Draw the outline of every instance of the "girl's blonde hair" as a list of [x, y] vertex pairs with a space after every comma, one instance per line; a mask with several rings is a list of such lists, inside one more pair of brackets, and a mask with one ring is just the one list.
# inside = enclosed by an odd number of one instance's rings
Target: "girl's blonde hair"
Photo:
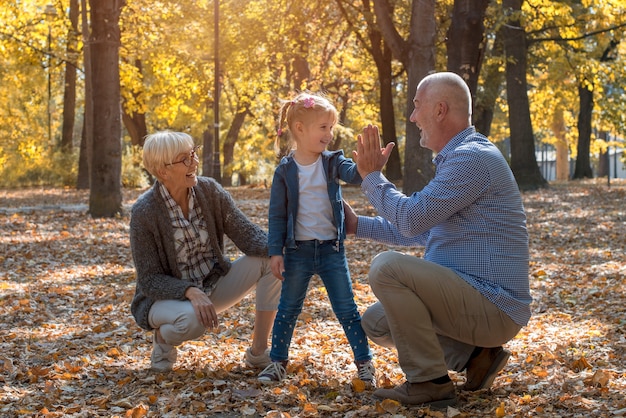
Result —
[[274, 150], [279, 158], [286, 155], [296, 147], [295, 139], [291, 133], [292, 128], [296, 122], [309, 122], [314, 113], [328, 113], [333, 115], [335, 124], [338, 122], [338, 112], [334, 105], [323, 95], [306, 92], [302, 92], [296, 96], [293, 100], [288, 101], [284, 101], [280, 109], [278, 120], [278, 127], [277, 134], [274, 145]]
[[172, 163], [174, 158], [179, 154], [187, 152], [194, 147], [194, 142], [192, 137], [188, 134], [180, 132], [175, 132], [166, 130], [147, 135], [143, 147], [143, 160], [144, 168], [151, 174], [159, 179], [159, 169], [164, 167], [168, 164]]

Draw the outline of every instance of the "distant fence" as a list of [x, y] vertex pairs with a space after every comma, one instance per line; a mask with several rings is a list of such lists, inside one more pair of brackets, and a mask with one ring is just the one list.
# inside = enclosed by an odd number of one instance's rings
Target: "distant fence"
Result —
[[[548, 181], [552, 181], [556, 180], [556, 152], [551, 146], [543, 145], [540, 150], [536, 151], [536, 159], [543, 177]], [[618, 148], [610, 147], [608, 160], [609, 166], [609, 172], [610, 178], [626, 179], [626, 167], [622, 160], [625, 150], [624, 148]], [[598, 155], [592, 162], [593, 177], [597, 176], [599, 166], [598, 159]], [[573, 174], [575, 169], [575, 159], [569, 159], [569, 168], [570, 178]]]

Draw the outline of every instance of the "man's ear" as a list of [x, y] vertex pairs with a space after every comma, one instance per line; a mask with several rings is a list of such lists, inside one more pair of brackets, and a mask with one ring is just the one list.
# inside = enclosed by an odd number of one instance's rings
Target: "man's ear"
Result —
[[449, 112], [449, 108], [448, 104], [444, 101], [442, 101], [437, 104], [436, 116], [439, 121], [443, 119], [448, 113]]

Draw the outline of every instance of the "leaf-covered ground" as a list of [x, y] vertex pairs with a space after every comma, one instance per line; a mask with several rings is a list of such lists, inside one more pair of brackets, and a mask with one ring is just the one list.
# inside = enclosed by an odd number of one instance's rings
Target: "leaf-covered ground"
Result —
[[[320, 281], [315, 277], [292, 344], [289, 380], [272, 388], [258, 385], [255, 371], [244, 368], [242, 357], [249, 341], [254, 308], [250, 297], [222, 316], [219, 331], [182, 345], [175, 371], [158, 375], [148, 371], [152, 337], [135, 326], [128, 309], [134, 286], [134, 274], [128, 242], [128, 217], [93, 220], [86, 212], [87, 193], [67, 189], [0, 190], [0, 416], [75, 417], [140, 417], [243, 416], [294, 417], [317, 416], [348, 417], [392, 416], [397, 417], [441, 416], [482, 417], [599, 417], [626, 416], [626, 291], [624, 284], [626, 273], [626, 184], [613, 182], [610, 188], [603, 182], [555, 184], [550, 189], [524, 194], [531, 240], [531, 283], [534, 300], [532, 322], [506, 347], [514, 354], [490, 390], [459, 394], [459, 406], [443, 411], [403, 407], [392, 402], [377, 403], [369, 391], [361, 391], [350, 382], [356, 371], [343, 333], [333, 314]], [[369, 261], [386, 246], [349, 239], [347, 246], [357, 303], [363, 310], [375, 299], [366, 281]], [[261, 188], [230, 189], [244, 211], [254, 220], [265, 227], [269, 191]], [[394, 351], [373, 346], [381, 384], [396, 384], [404, 381]], [[360, 214], [372, 212], [358, 188], [344, 188], [345, 196]], [[125, 191], [124, 204], [130, 206], [140, 191]], [[460, 384], [465, 380], [462, 372], [451, 376]]]

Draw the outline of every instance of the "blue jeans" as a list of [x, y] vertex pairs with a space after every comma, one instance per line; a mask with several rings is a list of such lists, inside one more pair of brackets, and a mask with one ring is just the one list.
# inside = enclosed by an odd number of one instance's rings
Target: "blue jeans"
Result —
[[327, 291], [333, 311], [343, 328], [355, 358], [358, 362], [370, 360], [372, 356], [366, 335], [361, 325], [361, 317], [358, 311], [354, 298], [350, 276], [342, 242], [337, 246], [337, 241], [297, 241], [297, 249], [285, 249], [284, 262], [285, 269], [277, 315], [274, 323], [270, 356], [273, 361], [288, 361], [288, 351], [298, 316], [301, 312], [311, 277], [316, 274], [321, 278]]

